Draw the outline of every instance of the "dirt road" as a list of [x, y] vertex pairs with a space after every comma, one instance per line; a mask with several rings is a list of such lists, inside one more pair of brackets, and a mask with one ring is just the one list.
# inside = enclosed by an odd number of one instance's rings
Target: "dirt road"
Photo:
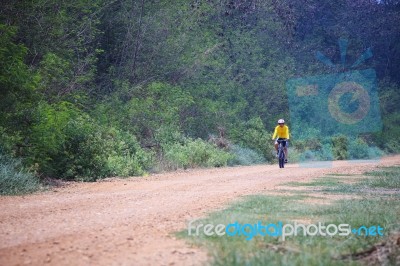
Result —
[[39, 194], [17, 197], [0, 197], [0, 265], [46, 264], [53, 265], [198, 265], [207, 260], [207, 252], [189, 246], [182, 240], [175, 238], [173, 233], [185, 229], [188, 221], [202, 217], [208, 212], [224, 207], [227, 203], [244, 195], [259, 193], [272, 193], [278, 185], [291, 181], [305, 181], [331, 173], [360, 173], [378, 166], [400, 165], [400, 156], [392, 156], [373, 163], [334, 162], [331, 168], [305, 168], [295, 164], [290, 164], [284, 169], [280, 169], [275, 165], [266, 165], [243, 167], [233, 167], [217, 169], [193, 170], [126, 179], [116, 179], [93, 183], [74, 183]]

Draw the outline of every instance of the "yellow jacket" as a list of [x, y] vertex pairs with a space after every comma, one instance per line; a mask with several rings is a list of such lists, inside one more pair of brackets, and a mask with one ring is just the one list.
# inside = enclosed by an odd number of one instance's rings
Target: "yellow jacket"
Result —
[[277, 126], [276, 126], [272, 139], [274, 139], [278, 137], [278, 138], [282, 138], [289, 139], [289, 130], [288, 126], [284, 125], [285, 126], [281, 127], [279, 125]]

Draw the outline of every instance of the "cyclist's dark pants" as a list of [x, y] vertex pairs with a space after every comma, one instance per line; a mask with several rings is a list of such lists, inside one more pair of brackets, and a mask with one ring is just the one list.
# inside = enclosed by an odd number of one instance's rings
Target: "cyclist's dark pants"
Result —
[[278, 143], [281, 142], [283, 147], [286, 147], [287, 149], [288, 145], [287, 140], [279, 138], [277, 140]]

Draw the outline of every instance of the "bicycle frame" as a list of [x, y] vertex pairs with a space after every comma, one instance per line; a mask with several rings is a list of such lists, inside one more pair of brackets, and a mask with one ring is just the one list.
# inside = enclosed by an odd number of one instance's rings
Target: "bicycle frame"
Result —
[[285, 157], [284, 148], [285, 148], [282, 143], [283, 142], [285, 141], [286, 143], [286, 140], [277, 140], [278, 144], [278, 158], [279, 166], [280, 168], [284, 168], [285, 161]]

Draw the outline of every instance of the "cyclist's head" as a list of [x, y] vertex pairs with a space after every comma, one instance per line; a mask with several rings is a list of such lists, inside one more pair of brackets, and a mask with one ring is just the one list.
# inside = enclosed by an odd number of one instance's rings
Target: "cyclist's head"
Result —
[[279, 126], [283, 126], [285, 122], [284, 119], [279, 119], [278, 122]]

